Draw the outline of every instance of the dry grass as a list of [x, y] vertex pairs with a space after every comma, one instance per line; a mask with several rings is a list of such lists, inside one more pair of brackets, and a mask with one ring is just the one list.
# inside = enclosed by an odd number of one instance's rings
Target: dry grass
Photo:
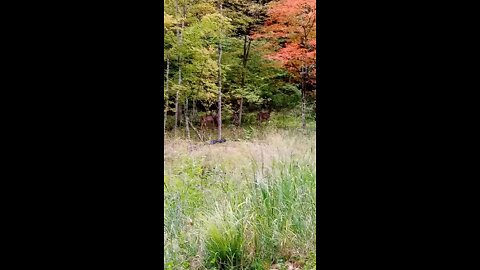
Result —
[[217, 269], [215, 265], [229, 258], [236, 258], [234, 265], [225, 269], [314, 269], [315, 235], [315, 210], [316, 138], [314, 132], [304, 133], [293, 130], [264, 130], [254, 132], [249, 140], [233, 141], [212, 145], [202, 142], [168, 138], [164, 142], [164, 179], [166, 188], [164, 202], [165, 213], [164, 250], [166, 269]]
[[211, 145], [206, 143], [193, 141], [189, 142], [182, 139], [166, 139], [164, 145], [164, 158], [166, 170], [175, 166], [174, 163], [183, 158], [188, 157], [199, 160], [202, 160], [205, 167], [213, 167], [220, 164], [224, 170], [230, 172], [231, 175], [237, 175], [247, 170], [251, 170], [253, 163], [259, 165], [258, 170], [264, 174], [269, 172], [274, 161], [294, 159], [303, 159], [308, 158], [312, 166], [315, 167], [316, 161], [316, 134], [304, 135], [300, 133], [292, 136], [290, 131], [278, 131], [275, 133], [271, 133], [264, 136], [264, 138], [250, 141], [228, 141], [224, 143]]

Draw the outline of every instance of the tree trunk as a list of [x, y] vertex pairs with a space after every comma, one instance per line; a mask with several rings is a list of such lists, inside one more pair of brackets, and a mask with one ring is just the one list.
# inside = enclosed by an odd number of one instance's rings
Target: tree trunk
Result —
[[[165, 110], [164, 115], [164, 137], [166, 134], [166, 129], [167, 115], [167, 110]], [[168, 100], [165, 101], [168, 102]]]
[[177, 128], [179, 120], [179, 103], [178, 105], [179, 97], [179, 92], [178, 89], [176, 93], [175, 104], [175, 122], [174, 129], [175, 137], [177, 134]]
[[164, 136], [166, 133], [166, 126], [167, 116], [167, 112], [169, 108], [168, 101], [169, 81], [169, 65], [170, 63], [169, 59], [169, 55], [167, 55], [167, 62], [166, 79], [166, 91], [167, 95], [165, 99], [165, 102], [164, 107], [165, 105], [164, 112]]
[[239, 117], [239, 126], [241, 126], [242, 115], [243, 111], [243, 97], [241, 97], [240, 102]]
[[305, 94], [306, 88], [305, 90], [306, 84], [305, 79], [306, 81], [306, 75], [307, 71], [305, 67], [302, 67], [303, 72], [302, 75], [302, 105], [301, 109], [302, 117], [302, 128], [304, 129], [306, 128], [305, 111]]
[[[177, 134], [177, 124], [180, 119], [181, 119], [179, 113], [179, 91], [177, 88], [175, 106], [176, 110], [175, 123], [175, 137]], [[182, 34], [184, 26], [184, 24], [183, 15], [182, 17], [181, 30], [177, 29], [177, 34], [179, 45], [180, 47], [182, 43]], [[181, 85], [182, 81], [182, 76], [181, 71], [182, 73], [181, 64], [181, 59], [182, 61], [181, 55], [178, 56], [179, 68], [179, 75], [178, 82], [179, 86]], [[176, 2], [176, 15], [178, 15], [178, 0]]]
[[305, 100], [305, 93], [306, 92], [302, 91], [302, 128], [304, 129], [306, 128], [305, 111], [305, 105], [306, 107]]
[[[222, 71], [221, 65], [222, 53], [222, 44], [221, 40], [222, 32], [220, 27], [220, 31], [218, 49], [219, 54], [218, 55], [218, 66], [219, 70], [218, 77], [218, 111], [217, 115], [218, 119], [218, 140], [222, 140], [222, 119], [221, 115], [222, 111], [222, 75], [221, 71]], [[219, 4], [220, 14], [222, 14], [222, 4], [221, 0]]]
[[[188, 115], [188, 96], [186, 92], [185, 94], [185, 106], [184, 110], [185, 120], [185, 125], [187, 137], [188, 140], [190, 140], [190, 132], [188, 122], [189, 122]], [[181, 31], [179, 35], [179, 44], [182, 45], [182, 35], [184, 27], [184, 21], [186, 14], [186, 10], [185, 3], [181, 11], [183, 11], [182, 16]], [[181, 58], [180, 56], [179, 69], [179, 85], [183, 84], [182, 83], [181, 70]]]
[[179, 102], [178, 107], [178, 114], [179, 124], [178, 122], [179, 128], [183, 123], [183, 118], [182, 120], [183, 115], [182, 110], [182, 106]]
[[[177, 129], [179, 117], [179, 110], [178, 106], [179, 96], [179, 92], [177, 89], [176, 93], [175, 102], [175, 116], [174, 133], [176, 138], [177, 133]], [[176, 6], [175, 17], [179, 16], [178, 15], [178, 0], [176, 0], [175, 5]], [[176, 29], [176, 32], [178, 39], [180, 35], [179, 33], [179, 29]], [[179, 61], [179, 58], [176, 59]], [[178, 71], [181, 72], [181, 70]]]
[[186, 97], [185, 106], [185, 124], [187, 136], [187, 139], [190, 140], [190, 132], [188, 122], [189, 124], [188, 109], [188, 97]]
[[192, 119], [196, 119], [197, 117], [196, 101], [196, 99], [193, 99], [193, 105], [192, 112], [191, 116], [195, 118]]
[[219, 51], [219, 55], [218, 59], [219, 69], [218, 88], [218, 111], [217, 115], [218, 119], [218, 139], [219, 141], [222, 137], [222, 118], [221, 113], [222, 115], [222, 86], [221, 81], [222, 83], [221, 64], [222, 49], [221, 42], [218, 47]]
[[[242, 61], [242, 75], [241, 86], [243, 90], [245, 86], [246, 68], [250, 47], [251, 42], [251, 38], [250, 40], [247, 35], [245, 35], [244, 40], [244, 49]], [[240, 100], [239, 119], [239, 126], [241, 126], [241, 122], [243, 110], [243, 95], [242, 95]], [[248, 44], [247, 46], [247, 42], [248, 40]]]

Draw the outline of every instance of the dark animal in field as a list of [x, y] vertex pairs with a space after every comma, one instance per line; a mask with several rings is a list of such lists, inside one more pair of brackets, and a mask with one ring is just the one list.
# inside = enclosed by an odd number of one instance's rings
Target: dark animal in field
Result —
[[226, 140], [222, 138], [223, 139], [218, 140], [214, 140], [210, 141], [210, 144], [213, 145], [213, 144], [226, 142]]
[[239, 114], [238, 112], [234, 112], [233, 115], [233, 123], [235, 126], [239, 126], [240, 122], [239, 124]]
[[202, 129], [208, 126], [209, 126], [212, 128], [217, 127], [218, 125], [218, 117], [217, 115], [213, 116], [211, 115], [201, 116], [201, 127]]
[[259, 112], [257, 115], [257, 119], [260, 123], [264, 121], [267, 122], [268, 122], [270, 117], [270, 112], [266, 111], [268, 112]]

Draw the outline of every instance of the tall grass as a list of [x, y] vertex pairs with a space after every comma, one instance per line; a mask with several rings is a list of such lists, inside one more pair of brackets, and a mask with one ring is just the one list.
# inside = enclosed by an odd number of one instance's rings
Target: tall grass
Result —
[[223, 144], [208, 146], [199, 146], [193, 150], [189, 149], [184, 141], [170, 141], [166, 143], [164, 180], [165, 184], [164, 211], [164, 261], [166, 269], [271, 269], [273, 265], [285, 265], [288, 261], [295, 262], [297, 266], [303, 269], [315, 269], [316, 231], [316, 182], [315, 139], [314, 134], [304, 134], [285, 131], [273, 133], [265, 133], [263, 139], [256, 139], [251, 142], [228, 142]]

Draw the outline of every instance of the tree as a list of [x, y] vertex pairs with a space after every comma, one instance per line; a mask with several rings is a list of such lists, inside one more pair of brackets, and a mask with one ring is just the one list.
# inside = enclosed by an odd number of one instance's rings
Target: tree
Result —
[[[251, 109], [253, 105], [268, 102], [278, 94], [285, 96], [285, 92], [292, 93], [292, 87], [285, 86], [285, 79], [284, 72], [272, 65], [273, 61], [264, 57], [268, 51], [263, 50], [261, 46], [263, 42], [252, 39], [251, 34], [267, 17], [267, 10], [263, 2], [269, 1], [251, 0], [165, 0], [165, 10], [164, 21], [166, 26], [165, 33], [165, 58], [166, 90], [163, 96], [167, 99], [165, 113], [169, 110], [175, 110], [175, 131], [178, 125], [185, 124], [186, 137], [190, 137], [189, 133], [190, 117], [196, 113], [195, 108], [198, 100], [207, 108], [216, 103], [219, 120], [218, 136], [221, 140], [223, 118], [224, 112], [228, 112], [238, 101], [237, 111], [240, 115], [239, 124], [241, 120], [244, 105]], [[175, 103], [175, 109], [169, 109], [168, 103]], [[185, 117], [180, 117], [182, 104]], [[176, 76], [179, 80], [170, 80]], [[284, 102], [280, 97], [276, 101]]]
[[[219, 29], [218, 56], [218, 68], [219, 72], [218, 79], [218, 110], [217, 114], [218, 128], [218, 140], [222, 139], [222, 108], [222, 71], [221, 63], [222, 55], [222, 28], [220, 25]], [[222, 14], [222, 0], [219, 0], [219, 10], [221, 16]]]
[[166, 73], [165, 77], [166, 81], [164, 91], [164, 134], [165, 134], [167, 115], [168, 110], [169, 112], [169, 87], [170, 83], [169, 79], [170, 63], [170, 56], [171, 52], [170, 51], [172, 47], [172, 33], [171, 31], [173, 26], [176, 23], [173, 17], [165, 12], [164, 13], [164, 43], [165, 57], [164, 61], [166, 61]]
[[270, 59], [275, 60], [280, 62], [291, 74], [294, 80], [301, 84], [302, 96], [302, 127], [306, 128], [305, 113], [305, 107], [307, 91], [307, 84], [311, 84], [315, 81], [316, 63], [316, 5], [314, 0], [281, 0], [271, 4], [268, 14], [268, 18], [263, 28], [253, 36], [253, 38], [270, 40], [270, 46], [273, 46], [274, 52], [266, 56]]
[[239, 87], [239, 96], [237, 100], [239, 100], [238, 121], [238, 125], [241, 126], [242, 120], [244, 97], [247, 95], [246, 90], [245, 83], [247, 64], [252, 41], [249, 37], [250, 33], [254, 28], [262, 23], [265, 18], [266, 13], [266, 9], [262, 2], [247, 0], [226, 0], [227, 11], [226, 13], [228, 17], [232, 19], [233, 30], [236, 36], [243, 36], [244, 43], [243, 44], [243, 53], [241, 57], [241, 62], [240, 71], [241, 81]]

